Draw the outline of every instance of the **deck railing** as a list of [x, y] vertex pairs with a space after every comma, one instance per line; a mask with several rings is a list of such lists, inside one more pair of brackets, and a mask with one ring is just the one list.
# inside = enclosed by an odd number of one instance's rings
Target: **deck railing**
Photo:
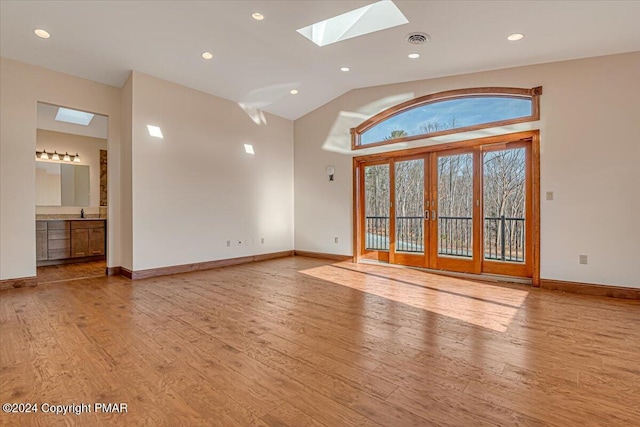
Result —
[[[525, 241], [525, 218], [500, 216], [500, 217], [484, 217], [484, 259], [517, 262], [525, 262], [525, 257], [524, 245]], [[456, 216], [439, 216], [438, 221], [439, 230], [438, 241], [438, 254], [444, 255], [472, 258], [473, 250], [473, 232], [472, 217]], [[423, 220], [421, 216], [396, 217], [396, 251], [422, 253], [424, 241]], [[366, 221], [366, 232], [365, 245], [367, 250], [389, 250], [390, 234], [390, 226], [389, 217], [379, 216], [367, 216]]]

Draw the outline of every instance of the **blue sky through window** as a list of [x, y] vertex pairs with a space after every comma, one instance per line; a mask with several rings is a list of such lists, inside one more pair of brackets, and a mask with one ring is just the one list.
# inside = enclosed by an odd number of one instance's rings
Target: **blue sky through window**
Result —
[[[407, 136], [414, 136], [444, 130], [458, 128], [528, 116], [532, 115], [532, 100], [527, 98], [514, 98], [498, 96], [482, 96], [447, 100], [432, 103], [405, 111], [378, 124], [361, 134], [360, 144], [364, 145], [383, 141], [391, 136], [394, 131], [405, 131]], [[402, 136], [395, 132], [394, 137]]]

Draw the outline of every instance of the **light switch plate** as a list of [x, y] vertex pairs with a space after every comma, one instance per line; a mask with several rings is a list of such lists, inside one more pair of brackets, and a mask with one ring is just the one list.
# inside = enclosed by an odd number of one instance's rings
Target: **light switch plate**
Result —
[[580, 255], [579, 258], [579, 263], [584, 265], [588, 264], [588, 256], [586, 255]]
[[549, 191], [547, 192], [546, 193], [546, 200], [550, 201], [554, 200], [554, 193], [553, 191]]

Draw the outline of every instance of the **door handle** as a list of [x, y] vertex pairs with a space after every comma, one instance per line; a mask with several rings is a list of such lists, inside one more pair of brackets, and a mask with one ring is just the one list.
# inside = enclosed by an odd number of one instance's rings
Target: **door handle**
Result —
[[429, 219], [429, 210], [425, 210], [424, 215], [424, 219], [428, 221]]
[[435, 221], [436, 219], [436, 211], [434, 210], [430, 211], [432, 212], [431, 217], [432, 221]]

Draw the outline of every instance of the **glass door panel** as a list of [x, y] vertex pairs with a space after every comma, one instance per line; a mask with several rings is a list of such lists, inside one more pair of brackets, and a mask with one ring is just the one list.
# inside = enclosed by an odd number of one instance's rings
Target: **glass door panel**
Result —
[[477, 183], [477, 152], [468, 150], [445, 153], [435, 153], [433, 162], [434, 172], [433, 187], [435, 198], [434, 202], [436, 210], [432, 210], [431, 224], [434, 228], [431, 246], [434, 253], [432, 263], [435, 268], [466, 272], [479, 272], [480, 266], [476, 248], [479, 229], [477, 222], [477, 209], [479, 205]]
[[456, 155], [438, 157], [438, 178], [437, 185], [438, 196], [437, 200], [438, 216], [437, 220], [438, 228], [438, 254], [442, 256], [469, 258], [473, 258], [473, 203], [474, 197], [473, 182], [473, 153], [467, 153]]
[[424, 159], [416, 159], [412, 160], [400, 161], [395, 162], [395, 200], [396, 252], [400, 252], [424, 254]]
[[[391, 239], [390, 232], [390, 171], [389, 164], [364, 165], [364, 241], [365, 257], [388, 260], [388, 253]], [[378, 254], [382, 251], [387, 254]], [[366, 256], [369, 254], [373, 256]]]
[[395, 160], [393, 164], [393, 193], [394, 205], [392, 210], [394, 214], [393, 223], [394, 231], [391, 258], [390, 263], [422, 267], [427, 267], [427, 260], [425, 256], [425, 249], [428, 236], [425, 227], [425, 157], [416, 158], [408, 158]]
[[521, 263], [525, 262], [525, 228], [526, 214], [525, 210], [526, 192], [525, 148], [513, 149], [487, 152], [483, 154], [484, 232], [484, 259]]
[[527, 157], [528, 145], [514, 143], [507, 148], [494, 149], [483, 152], [482, 166], [483, 170], [483, 270], [487, 272], [525, 276], [529, 274], [529, 238], [531, 230], [528, 205], [530, 198], [529, 181], [528, 177], [529, 171]]

